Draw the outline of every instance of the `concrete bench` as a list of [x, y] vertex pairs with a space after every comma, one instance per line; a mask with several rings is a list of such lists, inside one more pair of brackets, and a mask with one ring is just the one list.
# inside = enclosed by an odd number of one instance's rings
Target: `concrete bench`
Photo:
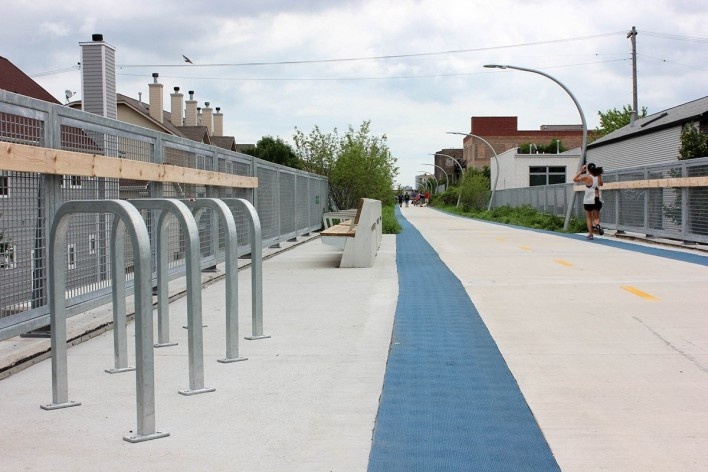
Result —
[[335, 224], [335, 220], [336, 222], [341, 223], [346, 221], [355, 219], [357, 212], [357, 209], [350, 209], [333, 212], [323, 213], [323, 225], [325, 229], [329, 228]]
[[372, 267], [382, 236], [382, 212], [381, 201], [372, 199], [361, 198], [357, 210], [353, 218], [331, 226], [323, 230], [320, 234], [323, 243], [339, 248], [344, 250], [339, 268], [355, 268]]

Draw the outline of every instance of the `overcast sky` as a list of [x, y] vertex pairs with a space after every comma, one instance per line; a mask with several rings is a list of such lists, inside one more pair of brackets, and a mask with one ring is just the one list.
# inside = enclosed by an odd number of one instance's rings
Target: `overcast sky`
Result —
[[[580, 124], [579, 113], [569, 96], [554, 82], [542, 76], [520, 71], [483, 69], [485, 63], [509, 64], [543, 71], [565, 84], [579, 101], [591, 130], [598, 125], [598, 112], [632, 103], [631, 44], [626, 33], [637, 26], [638, 102], [652, 114], [708, 95], [708, 3], [704, 0], [328, 0], [214, 0], [197, 2], [192, 0], [12, 0], [3, 5], [3, 26], [0, 30], [0, 54], [14, 63], [62, 102], [67, 89], [81, 93], [79, 42], [90, 41], [92, 33], [103, 33], [105, 41], [116, 48], [118, 92], [136, 98], [141, 91], [145, 101], [152, 72], [158, 72], [165, 87], [165, 104], [174, 86], [195, 91], [195, 99], [222, 108], [226, 135], [234, 135], [238, 143], [254, 143], [263, 136], [280, 137], [291, 143], [295, 127], [307, 133], [317, 126], [325, 133], [337, 128], [342, 135], [350, 125], [357, 129], [364, 120], [371, 120], [372, 135], [387, 135], [389, 147], [398, 160], [400, 185], [414, 185], [414, 175], [431, 170], [432, 153], [442, 148], [462, 148], [462, 136], [447, 135], [446, 131], [470, 131], [471, 116], [518, 116], [520, 129], [535, 130], [545, 124]], [[195, 64], [184, 63], [183, 53]]]

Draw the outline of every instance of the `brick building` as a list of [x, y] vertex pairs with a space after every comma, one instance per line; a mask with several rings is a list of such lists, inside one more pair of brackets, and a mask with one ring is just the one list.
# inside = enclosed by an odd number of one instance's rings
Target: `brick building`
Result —
[[[469, 133], [480, 137], [489, 142], [497, 154], [519, 147], [524, 144], [547, 145], [554, 139], [558, 139], [567, 150], [582, 147], [582, 125], [542, 125], [539, 130], [518, 130], [518, 117], [473, 117], [471, 119], [471, 128]], [[479, 139], [471, 136], [464, 136], [463, 141], [463, 159], [468, 167], [475, 168], [482, 168], [489, 165], [493, 153], [489, 146]]]

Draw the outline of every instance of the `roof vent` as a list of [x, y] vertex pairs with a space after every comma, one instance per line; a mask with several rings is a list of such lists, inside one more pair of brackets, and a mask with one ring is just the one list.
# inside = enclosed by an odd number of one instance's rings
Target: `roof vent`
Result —
[[181, 87], [174, 87], [174, 92], [177, 93], [179, 92], [180, 88]]
[[101, 34], [92, 34], [92, 41], [96, 42], [100, 42], [103, 41], [103, 35]]

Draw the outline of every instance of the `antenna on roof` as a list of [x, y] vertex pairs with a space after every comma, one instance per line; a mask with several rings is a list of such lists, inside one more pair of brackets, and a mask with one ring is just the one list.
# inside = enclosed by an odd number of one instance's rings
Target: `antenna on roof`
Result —
[[68, 89], [66, 90], [65, 91], [65, 95], [67, 103], [69, 103], [69, 100], [77, 93], [72, 91]]

